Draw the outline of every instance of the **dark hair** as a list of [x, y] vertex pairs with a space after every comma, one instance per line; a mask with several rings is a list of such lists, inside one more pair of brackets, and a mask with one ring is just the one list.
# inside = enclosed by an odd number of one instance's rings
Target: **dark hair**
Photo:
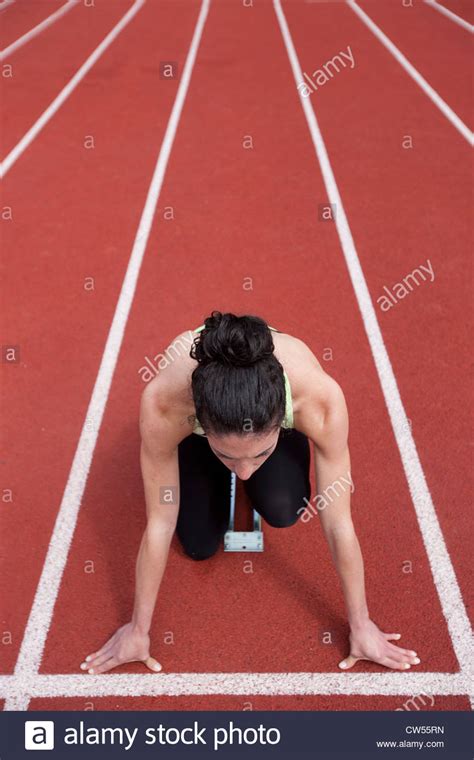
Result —
[[199, 363], [192, 373], [192, 391], [197, 416], [204, 431], [219, 434], [267, 433], [280, 427], [285, 414], [285, 384], [282, 366], [274, 354], [274, 345], [271, 331], [265, 321], [259, 317], [249, 315], [239, 316], [214, 310], [205, 320], [205, 326], [193, 342], [189, 355]]

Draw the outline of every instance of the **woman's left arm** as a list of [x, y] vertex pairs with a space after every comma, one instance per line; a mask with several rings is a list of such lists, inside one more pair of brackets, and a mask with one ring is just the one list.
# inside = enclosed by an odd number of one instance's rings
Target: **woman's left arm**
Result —
[[390, 641], [400, 638], [400, 633], [383, 633], [370, 618], [365, 591], [363, 558], [352, 520], [350, 502], [354, 486], [351, 475], [350, 457], [348, 445], [348, 414], [343, 392], [335, 381], [326, 376], [327, 380], [324, 396], [323, 413], [320, 404], [312, 416], [310, 407], [305, 410], [304, 416], [309, 426], [308, 435], [314, 445], [317, 492], [312, 502], [320, 517], [322, 527], [342, 586], [350, 628], [350, 653], [338, 666], [344, 669], [350, 668], [360, 659], [367, 659], [390, 668], [404, 670], [420, 662], [415, 652], [394, 645]]

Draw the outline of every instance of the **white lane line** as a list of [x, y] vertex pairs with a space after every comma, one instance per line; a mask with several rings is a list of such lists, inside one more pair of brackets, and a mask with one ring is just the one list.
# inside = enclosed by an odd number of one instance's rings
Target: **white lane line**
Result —
[[[171, 113], [161, 147], [139, 224], [130, 258], [85, 419], [55, 525], [14, 671], [15, 677], [27, 679], [39, 671], [45, 644], [77, 520], [78, 514], [109, 392], [137, 282], [159, 197], [164, 176], [184, 103], [209, 6], [210, 0], [202, 0], [202, 4]], [[25, 710], [28, 701], [27, 697], [21, 697], [16, 706], [9, 705], [7, 709]]]
[[14, 4], [15, 0], [1, 0], [0, 3], [0, 12], [1, 12], [7, 9], [7, 7], [12, 6], [10, 5]]
[[30, 40], [39, 34], [44, 30], [50, 26], [74, 6], [78, 4], [79, 0], [67, 0], [66, 3], [36, 26], [24, 34], [14, 42], [4, 49], [0, 51], [0, 61], [4, 59]]
[[347, 0], [349, 6], [394, 57], [430, 99], [450, 122], [473, 147], [474, 143], [474, 135], [464, 122], [460, 118], [449, 106], [408, 60], [394, 44], [363, 10], [358, 5], [354, 0]]
[[385, 673], [257, 673], [234, 673], [124, 674], [113, 673], [97, 675], [78, 674], [32, 675], [25, 674], [22, 678], [3, 676], [0, 680], [0, 697], [16, 698], [55, 697], [95, 697], [118, 696], [130, 697], [168, 695], [174, 696], [208, 694], [251, 695], [261, 694], [278, 695], [386, 695], [412, 695], [467, 696], [472, 685], [466, 675], [431, 672]]
[[[472, 658], [472, 633], [464, 602], [425, 478], [388, 354], [386, 349], [367, 285], [325, 145], [310, 99], [299, 96], [320, 166], [328, 197], [328, 203], [336, 204], [335, 222], [341, 245], [356, 296], [391, 421], [434, 580], [453, 645], [462, 673], [466, 674], [469, 670]], [[288, 26], [279, 0], [273, 0], [274, 6], [297, 86], [304, 79]]]
[[474, 26], [458, 15], [435, 0], [424, 0], [424, 2], [444, 15], [452, 21], [456, 23], [463, 28], [472, 33], [474, 32]]
[[146, 0], [135, 0], [133, 5], [94, 51], [44, 112], [6, 157], [0, 165], [0, 177], [4, 177], [16, 161], [37, 136], [40, 131], [58, 110], [75, 88], [104, 52], [136, 14], [144, 4]]

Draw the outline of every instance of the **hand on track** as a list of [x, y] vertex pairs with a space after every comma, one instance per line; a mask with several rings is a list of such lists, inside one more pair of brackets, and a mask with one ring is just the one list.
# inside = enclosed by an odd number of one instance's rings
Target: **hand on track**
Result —
[[151, 670], [155, 672], [162, 670], [162, 665], [150, 655], [150, 638], [148, 634], [139, 633], [134, 628], [131, 621], [118, 629], [112, 637], [106, 642], [102, 648], [88, 655], [80, 666], [83, 670], [87, 669], [89, 673], [94, 674], [104, 673], [126, 662], [141, 661]]
[[408, 670], [412, 664], [419, 664], [420, 660], [415, 651], [401, 648], [391, 643], [392, 640], [401, 638], [401, 633], [384, 633], [370, 619], [365, 625], [350, 632], [350, 655], [339, 663], [340, 668], [346, 670], [350, 668], [359, 660], [365, 659], [395, 670]]

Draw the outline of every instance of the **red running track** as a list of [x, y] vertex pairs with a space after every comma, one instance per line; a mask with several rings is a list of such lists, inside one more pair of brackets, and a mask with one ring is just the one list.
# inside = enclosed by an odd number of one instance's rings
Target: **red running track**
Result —
[[[196, 326], [212, 308], [261, 313], [270, 323], [305, 340], [320, 358], [329, 347], [333, 358], [325, 367], [343, 386], [350, 409], [354, 520], [365, 558], [368, 599], [372, 616], [384, 630], [402, 630], [402, 644], [417, 649], [422, 661], [416, 671], [456, 672], [457, 664], [430, 570], [366, 336], [333, 223], [317, 222], [318, 207], [327, 197], [271, 3], [247, 11], [236, 4], [212, 4], [162, 191], [42, 662], [40, 673], [78, 673], [82, 656], [98, 646], [131, 614], [136, 553], [144, 526], [143, 494], [138, 462], [137, 410], [143, 383], [137, 370], [180, 331]], [[123, 70], [94, 109], [94, 130], [101, 155], [69, 147], [80, 144], [90, 91], [81, 86], [8, 176], [7, 186], [16, 216], [29, 220], [19, 248], [17, 227], [10, 228], [17, 252], [7, 285], [10, 342], [22, 345], [22, 361], [9, 381], [9, 477], [23, 506], [34, 500], [34, 510], [8, 516], [6, 536], [12, 558], [7, 575], [21, 563], [24, 568], [7, 595], [8, 617], [16, 633], [5, 671], [12, 670], [79, 433], [124, 270], [176, 87], [171, 81], [157, 92], [155, 44], [163, 44], [163, 56], [183, 65], [198, 7], [184, 3], [181, 24], [174, 23], [167, 4], [148, 4], [94, 68], [96, 77], [116, 71], [127, 50], [138, 63]], [[349, 9], [290, 4], [284, 6], [303, 69], [332, 56], [348, 38], [364, 50], [365, 58], [317, 93], [317, 111], [372, 297], [431, 255], [437, 279], [379, 318], [461, 588], [467, 596], [470, 580], [466, 556], [468, 536], [460, 533], [447, 495], [455, 485], [461, 504], [467, 486], [464, 454], [451, 455], [457, 440], [465, 440], [463, 365], [465, 314], [452, 292], [467, 293], [460, 270], [465, 265], [468, 235], [460, 221], [466, 218], [467, 145]], [[248, 556], [220, 554], [205, 563], [192, 563], [174, 542], [154, 618], [152, 654], [163, 662], [165, 672], [334, 672], [347, 649], [347, 626], [337, 577], [319, 526], [314, 521], [283, 531], [265, 526], [266, 553], [250, 557], [254, 573], [245, 572]], [[320, 696], [248, 697], [257, 709], [396, 709], [407, 697]], [[232, 709], [242, 696], [159, 698], [163, 709]], [[437, 696], [434, 709], [469, 709], [466, 698]], [[72, 699], [33, 700], [30, 709], [69, 709]], [[99, 709], [135, 708], [134, 699], [101, 698]], [[407, 128], [412, 128], [416, 147], [408, 154], [399, 146]], [[447, 367], [446, 339], [454, 341], [457, 362]], [[384, 669], [359, 662], [355, 670], [368, 677]], [[84, 280], [91, 272], [97, 282], [94, 293], [84, 292]], [[433, 434], [442, 427], [445, 452], [433, 445]], [[144, 673], [140, 663], [120, 667], [122, 673]], [[38, 264], [38, 225], [46, 254]], [[253, 151], [241, 147], [245, 134], [253, 136]], [[174, 220], [165, 220], [164, 208], [173, 206]], [[438, 401], [448, 388], [451, 407]], [[432, 181], [439, 176], [451, 178], [449, 186]], [[29, 554], [16, 544], [21, 531]], [[331, 632], [331, 645], [322, 643], [322, 633]], [[18, 470], [13, 455], [30, 465]], [[247, 277], [252, 277], [253, 290], [242, 289]], [[157, 701], [140, 700], [144, 710]], [[163, 11], [163, 26], [152, 22]], [[408, 559], [414, 572], [402, 572]], [[27, 431], [18, 420], [31, 419]], [[409, 245], [401, 244], [409, 229]], [[92, 560], [94, 573], [84, 572]]]
[[[109, 95], [92, 99], [87, 79], [4, 178], [3, 203], [12, 207], [13, 221], [4, 224], [4, 248], [13, 252], [3, 277], [4, 344], [20, 345], [20, 363], [4, 370], [4, 388], [9, 407], [3, 424], [8, 448], [3, 465], [4, 483], [13, 491], [14, 507], [4, 514], [4, 538], [10, 550], [5, 552], [4, 571], [1, 575], [3, 608], [14, 642], [12, 648], [2, 647], [2, 673], [13, 668], [85, 415], [158, 152], [177, 90], [177, 82], [165, 82], [157, 89], [159, 55], [165, 57], [171, 47], [179, 58], [185, 56], [196, 18], [197, 4], [184, 5], [180, 24], [176, 26], [172, 6], [167, 3], [151, 15], [161, 30], [161, 40], [150, 24], [150, 7], [137, 17], [94, 69], [94, 78]], [[131, 46], [136, 51], [135, 66], [123, 70], [119, 79], [112, 74], [121, 64]], [[95, 149], [84, 149], [84, 134], [94, 135]], [[130, 108], [130, 92], [134, 92], [134, 108]], [[19, 534], [28, 540], [18, 545]], [[94, 105], [93, 116], [89, 116], [91, 100]], [[28, 55], [27, 48], [17, 54]], [[153, 139], [143, 139], [151, 132]]]
[[467, 21], [472, 24], [474, 24], [474, 4], [469, 0], [441, 0], [440, 5], [442, 5], [446, 8], [450, 10], [461, 18]]
[[[382, 30], [417, 70], [466, 124], [471, 130], [474, 126], [472, 94], [472, 68], [469, 63], [472, 59], [473, 50], [472, 35], [466, 30], [423, 2], [418, 2], [411, 6], [404, 7], [401, 2], [384, 3], [377, 0], [362, 0], [358, 4]], [[348, 10], [342, 3], [331, 9], [334, 14], [344, 12]]]
[[0, 13], [0, 49], [4, 49], [36, 26], [63, 6], [66, 0], [37, 0], [37, 2], [31, 3], [19, 2], [17, 1], [5, 7]]
[[[124, 15], [133, 4], [131, 0], [112, 0], [114, 1], [87, 7], [82, 1], [44, 31], [27, 43], [27, 48], [19, 48], [4, 60], [13, 67], [13, 76], [4, 80], [2, 95], [4, 114], [2, 125], [2, 160], [36, 121], [91, 54]], [[110, 69], [98, 78], [94, 67], [80, 87], [89, 93], [88, 107], [84, 113], [92, 116], [95, 112], [96, 102], [107, 97], [106, 86], [117, 78], [127, 77], [125, 60], [121, 60], [114, 69]]]

